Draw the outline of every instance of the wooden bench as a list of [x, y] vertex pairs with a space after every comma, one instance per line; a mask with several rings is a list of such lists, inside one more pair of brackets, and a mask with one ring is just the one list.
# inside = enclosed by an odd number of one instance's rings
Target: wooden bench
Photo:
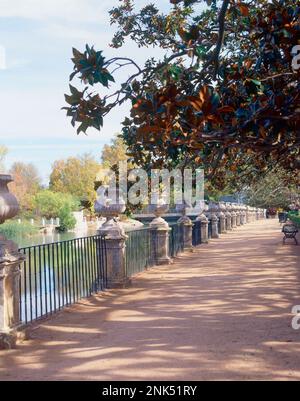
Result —
[[287, 239], [294, 239], [296, 245], [298, 245], [298, 242], [296, 236], [299, 231], [297, 226], [293, 224], [289, 223], [283, 226], [282, 231], [284, 233], [283, 244], [285, 244]]

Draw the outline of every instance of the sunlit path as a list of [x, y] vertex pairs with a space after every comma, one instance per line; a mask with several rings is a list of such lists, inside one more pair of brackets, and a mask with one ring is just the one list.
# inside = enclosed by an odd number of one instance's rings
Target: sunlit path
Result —
[[277, 220], [268, 220], [249, 224], [206, 245], [200, 246], [196, 252], [179, 258], [173, 266], [156, 267], [135, 279], [132, 288], [108, 292], [72, 307], [43, 324], [33, 331], [31, 340], [19, 346], [17, 350], [0, 352], [0, 379], [5, 380], [51, 380], [143, 380], [202, 380], [233, 379], [241, 380], [256, 379], [300, 379], [300, 331], [292, 330], [292, 305], [300, 305], [300, 248], [293, 245], [282, 246], [282, 234]]

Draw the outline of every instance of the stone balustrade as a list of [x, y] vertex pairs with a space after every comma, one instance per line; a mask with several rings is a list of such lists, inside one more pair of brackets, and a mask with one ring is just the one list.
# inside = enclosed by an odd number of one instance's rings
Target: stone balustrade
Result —
[[[209, 236], [208, 225], [211, 224], [211, 237], [216, 240], [222, 235], [235, 229], [264, 217], [264, 211], [244, 205], [240, 205], [231, 203], [222, 203], [210, 202], [208, 206], [204, 206], [195, 221], [200, 222], [201, 232], [201, 244], [209, 243]], [[168, 223], [162, 216], [167, 211], [168, 207], [160, 205], [159, 207], [154, 207], [155, 219], [150, 223], [151, 237], [151, 266], [173, 263], [169, 254], [169, 237], [171, 229]], [[118, 237], [114, 236], [114, 246], [110, 245], [111, 241], [108, 234], [106, 237], [109, 243], [108, 248], [108, 264], [114, 266], [108, 266], [109, 281], [111, 288], [123, 286], [127, 286], [130, 281], [126, 276], [124, 268], [124, 262], [126, 241], [123, 234]], [[193, 234], [193, 222], [187, 215], [186, 211], [187, 206], [176, 209], [182, 211], [182, 216], [177, 222], [183, 226], [183, 243], [184, 251], [189, 252], [193, 250], [192, 240]], [[114, 221], [114, 227], [120, 223]], [[104, 234], [100, 229], [99, 234]]]
[[[11, 348], [15, 346], [20, 328], [19, 302], [20, 293], [19, 284], [21, 268], [24, 257], [18, 251], [18, 246], [12, 242], [0, 236], [0, 349]], [[183, 239], [181, 239], [183, 251], [193, 251], [193, 225], [197, 226], [197, 230], [201, 230], [201, 244], [209, 243], [209, 233], [208, 226], [211, 225], [211, 238], [216, 239], [242, 225], [248, 224], [265, 217], [265, 210], [237, 204], [210, 202], [208, 206], [204, 206], [195, 221], [201, 224], [194, 224], [187, 214], [185, 205], [182, 209], [182, 216], [177, 223], [182, 226]], [[125, 258], [126, 254], [126, 242], [127, 236], [117, 217], [125, 211], [124, 204], [112, 205], [108, 206], [104, 203], [98, 203], [96, 208], [102, 216], [106, 215], [107, 219], [97, 233], [106, 237], [107, 269], [107, 288], [124, 288], [130, 284], [130, 279], [127, 275]], [[152, 266], [172, 263], [169, 250], [169, 238], [171, 229], [167, 221], [162, 216], [167, 212], [167, 206], [162, 204], [154, 206], [153, 210], [155, 217], [151, 223], [149, 229], [151, 233], [150, 238]], [[0, 176], [0, 224], [17, 213], [16, 199], [9, 194], [6, 183], [10, 180], [8, 176]], [[11, 202], [12, 208], [8, 206]]]

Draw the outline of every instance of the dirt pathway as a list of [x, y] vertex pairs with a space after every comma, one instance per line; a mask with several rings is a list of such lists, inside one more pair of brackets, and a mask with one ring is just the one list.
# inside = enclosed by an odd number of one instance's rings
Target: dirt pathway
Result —
[[155, 268], [135, 279], [132, 288], [105, 293], [70, 308], [35, 329], [31, 340], [20, 345], [17, 350], [0, 351], [0, 380], [201, 380], [300, 379], [300, 332], [291, 328], [291, 310], [293, 305], [300, 305], [300, 248], [292, 245], [282, 246], [280, 228], [277, 220], [270, 220], [244, 226], [218, 240], [214, 240], [208, 245], [202, 245], [196, 252], [177, 259], [175, 265]]

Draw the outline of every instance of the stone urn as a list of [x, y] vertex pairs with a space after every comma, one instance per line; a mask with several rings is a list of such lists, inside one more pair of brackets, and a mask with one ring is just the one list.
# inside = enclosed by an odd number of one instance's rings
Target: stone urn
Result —
[[210, 201], [208, 206], [208, 210], [210, 214], [210, 218], [211, 217], [215, 215], [217, 215], [217, 214], [219, 210], [218, 204], [215, 202]]
[[199, 213], [196, 219], [196, 221], [208, 220], [207, 219], [206, 213], [208, 209], [208, 208], [205, 202], [203, 200], [200, 205], [199, 204], [200, 209]]
[[179, 218], [178, 223], [188, 224], [192, 224], [191, 220], [187, 215], [187, 209], [191, 208], [191, 204], [188, 202], [184, 200], [183, 203], [179, 204], [176, 204], [176, 211], [182, 215], [180, 219]]
[[168, 212], [169, 208], [169, 204], [165, 201], [163, 197], [155, 196], [152, 197], [152, 202], [149, 206], [149, 212], [155, 215], [155, 219], [150, 223], [150, 226], [155, 227], [162, 227], [169, 228], [169, 226], [167, 222], [162, 216]]
[[119, 223], [118, 218], [120, 214], [124, 213], [126, 209], [126, 205], [124, 200], [117, 190], [115, 201], [109, 198], [107, 192], [109, 188], [108, 184], [100, 187], [97, 191], [97, 199], [94, 206], [95, 212], [101, 216], [106, 218], [106, 221], [97, 232], [101, 235], [109, 235], [109, 237], [126, 237], [125, 232], [121, 224]]
[[167, 221], [162, 217], [169, 209], [169, 205], [164, 198], [154, 194], [152, 197], [151, 202], [152, 202], [149, 206], [149, 212], [154, 214], [155, 218], [151, 221], [150, 225], [151, 233], [151, 263], [158, 265], [168, 264], [172, 263], [171, 259], [169, 256], [169, 237], [171, 229]]
[[0, 224], [3, 224], [5, 221], [14, 217], [18, 214], [19, 210], [19, 205], [17, 200], [15, 196], [9, 192], [8, 185], [9, 183], [13, 181], [12, 177], [9, 175], [0, 174]]

